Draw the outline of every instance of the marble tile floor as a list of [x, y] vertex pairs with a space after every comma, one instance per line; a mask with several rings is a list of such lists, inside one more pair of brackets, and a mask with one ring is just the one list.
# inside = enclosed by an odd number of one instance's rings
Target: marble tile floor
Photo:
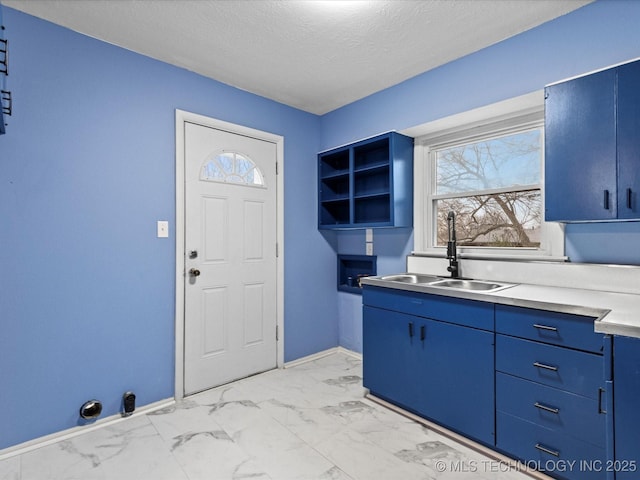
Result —
[[496, 462], [364, 397], [361, 376], [361, 361], [349, 355], [339, 352], [307, 363], [254, 376], [190, 397], [172, 406], [120, 422], [16, 456], [0, 461], [0, 480], [333, 480], [523, 480], [531, 478]]

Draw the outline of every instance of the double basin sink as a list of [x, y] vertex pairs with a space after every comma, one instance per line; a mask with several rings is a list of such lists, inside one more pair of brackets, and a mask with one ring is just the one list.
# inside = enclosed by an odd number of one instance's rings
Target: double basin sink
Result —
[[460, 290], [486, 292], [493, 292], [514, 286], [513, 284], [502, 283], [479, 280], [468, 279], [446, 278], [431, 275], [406, 273], [408, 274], [403, 274], [389, 275], [380, 277], [381, 280], [401, 283], [425, 285], [426, 286], [443, 288]]

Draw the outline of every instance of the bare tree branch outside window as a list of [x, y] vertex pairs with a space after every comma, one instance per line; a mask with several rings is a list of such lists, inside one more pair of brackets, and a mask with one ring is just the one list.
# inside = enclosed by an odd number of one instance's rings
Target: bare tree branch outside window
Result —
[[542, 218], [542, 208], [540, 184], [541, 170], [541, 133], [540, 128], [443, 149], [436, 151], [436, 189], [435, 196], [437, 219], [437, 245], [445, 245], [447, 240], [447, 213], [452, 210], [457, 214], [456, 229], [458, 245], [502, 247], [539, 247]]

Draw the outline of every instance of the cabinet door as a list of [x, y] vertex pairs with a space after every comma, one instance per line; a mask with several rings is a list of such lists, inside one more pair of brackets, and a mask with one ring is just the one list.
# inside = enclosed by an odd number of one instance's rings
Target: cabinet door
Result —
[[494, 355], [494, 333], [372, 307], [365, 306], [363, 312], [363, 384], [373, 394], [472, 438], [494, 446], [495, 404]]
[[638, 204], [640, 191], [640, 88], [640, 62], [634, 62], [618, 68], [618, 89], [617, 93], [618, 137], [618, 219], [640, 218], [640, 205]]
[[495, 441], [494, 429], [495, 421], [494, 333], [437, 321], [426, 320], [420, 363], [424, 374], [420, 380], [422, 387], [421, 414], [443, 425], [489, 445], [494, 445]]
[[419, 390], [423, 384], [424, 380], [421, 374], [418, 356], [420, 352], [420, 330], [424, 320], [414, 316], [377, 308], [365, 306], [363, 310], [363, 384], [376, 396], [392, 402], [404, 408], [415, 412], [420, 401]]
[[624, 337], [614, 337], [614, 406], [615, 442], [616, 480], [635, 480], [639, 478], [640, 462], [640, 346], [640, 340]]
[[615, 69], [601, 72], [547, 87], [545, 106], [545, 217], [547, 221], [575, 221], [616, 219], [616, 139], [615, 116]]

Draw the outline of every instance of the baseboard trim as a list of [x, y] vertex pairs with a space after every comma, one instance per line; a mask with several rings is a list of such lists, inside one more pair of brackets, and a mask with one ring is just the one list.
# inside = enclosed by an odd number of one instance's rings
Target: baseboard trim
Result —
[[337, 346], [337, 353], [342, 353], [344, 354], [352, 357], [359, 360], [362, 360], [362, 354], [358, 352], [353, 351], [341, 346]]
[[301, 365], [306, 363], [315, 361], [337, 353], [341, 353], [352, 357], [361, 360], [363, 356], [359, 353], [352, 351], [340, 346], [338, 346], [313, 354], [288, 362], [284, 364], [283, 368], [290, 368]]
[[61, 441], [67, 440], [96, 430], [125, 421], [132, 418], [144, 415], [149, 413], [175, 404], [175, 399], [166, 399], [138, 408], [130, 417], [123, 417], [119, 414], [117, 414], [101, 419], [90, 425], [73, 427], [62, 431], [47, 435], [1, 450], [0, 451], [0, 461], [32, 451], [55, 443]]
[[483, 445], [439, 425], [414, 414], [375, 396], [368, 392], [365, 397], [374, 402], [422, 425], [429, 429], [434, 431], [484, 455], [493, 460], [507, 466], [511, 466], [511, 469], [517, 471], [537, 480], [554, 480], [553, 478], [542, 473], [534, 470], [526, 465], [514, 459], [493, 450]]

